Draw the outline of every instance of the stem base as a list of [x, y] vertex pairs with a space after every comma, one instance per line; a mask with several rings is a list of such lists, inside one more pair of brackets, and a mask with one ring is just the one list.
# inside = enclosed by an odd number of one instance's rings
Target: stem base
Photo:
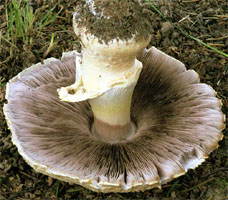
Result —
[[132, 122], [122, 126], [120, 125], [112, 125], [95, 118], [91, 130], [92, 135], [99, 140], [109, 143], [118, 143], [125, 142], [129, 140], [134, 136], [136, 131], [136, 127], [134, 123]]

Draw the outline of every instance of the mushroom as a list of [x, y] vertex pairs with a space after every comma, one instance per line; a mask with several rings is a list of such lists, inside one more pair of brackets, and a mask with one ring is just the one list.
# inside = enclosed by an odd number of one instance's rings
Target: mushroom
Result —
[[64, 53], [61, 60], [50, 58], [45, 60], [44, 64], [39, 63], [25, 70], [9, 81], [7, 87], [6, 98], [9, 103], [4, 105], [4, 111], [8, 125], [12, 133], [12, 140], [27, 163], [37, 171], [51, 176], [58, 179], [78, 184], [95, 191], [104, 192], [120, 192], [141, 191], [159, 186], [186, 173], [188, 169], [193, 169], [202, 163], [214, 149], [218, 148], [218, 143], [223, 137], [221, 132], [224, 127], [224, 115], [221, 111], [221, 101], [217, 98], [214, 90], [206, 84], [199, 83], [199, 76], [195, 71], [186, 69], [184, 64], [155, 48], [145, 49], [150, 39], [139, 34], [133, 34], [129, 39], [113, 39], [101, 42], [100, 38], [88, 32], [86, 28], [74, 21], [75, 32], [81, 39], [83, 48], [81, 54], [75, 51]]

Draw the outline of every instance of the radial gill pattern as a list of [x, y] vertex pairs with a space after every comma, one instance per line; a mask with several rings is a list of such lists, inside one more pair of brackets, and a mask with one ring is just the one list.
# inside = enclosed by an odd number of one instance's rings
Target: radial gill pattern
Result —
[[45, 63], [35, 65], [25, 70], [9, 82], [7, 86], [7, 94], [8, 104], [4, 105], [4, 110], [8, 124], [12, 132], [12, 138], [20, 153], [24, 158], [35, 170], [62, 180], [82, 185], [95, 191], [108, 192], [124, 192], [144, 190], [157, 187], [185, 173], [188, 169], [196, 167], [205, 160], [210, 152], [218, 147], [218, 141], [222, 139], [221, 131], [224, 127], [224, 116], [220, 109], [221, 105], [220, 100], [216, 98], [216, 94], [210, 86], [199, 82], [198, 74], [191, 70], [187, 70], [182, 63], [153, 47], [146, 51], [138, 58], [143, 64], [143, 70], [133, 95], [131, 113], [132, 121], [137, 125], [137, 131], [134, 137], [127, 142], [116, 144], [111, 144], [100, 141], [92, 136], [90, 130], [93, 118], [90, 106], [87, 102], [73, 103], [63, 102], [58, 99], [57, 88], [73, 84], [75, 80], [75, 52], [65, 53], [61, 61], [53, 58], [47, 59]]

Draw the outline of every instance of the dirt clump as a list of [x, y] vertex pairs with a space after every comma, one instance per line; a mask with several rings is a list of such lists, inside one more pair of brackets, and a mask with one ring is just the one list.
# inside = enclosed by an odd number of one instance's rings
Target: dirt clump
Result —
[[76, 9], [76, 22], [78, 23], [78, 27], [86, 27], [88, 33], [94, 35], [101, 41], [107, 42], [115, 38], [126, 40], [132, 38], [133, 35], [136, 35], [136, 40], [139, 35], [145, 37], [145, 39], [149, 35], [154, 33], [154, 26], [156, 26], [154, 18], [155, 13], [151, 11], [148, 4], [143, 1], [135, 0], [124, 0], [126, 1], [118, 0], [95, 0], [91, 1], [85, 0], [81, 0]]

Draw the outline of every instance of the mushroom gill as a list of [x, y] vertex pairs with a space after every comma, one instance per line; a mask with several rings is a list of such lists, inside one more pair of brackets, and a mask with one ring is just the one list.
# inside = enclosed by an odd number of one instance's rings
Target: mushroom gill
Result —
[[44, 64], [37, 64], [20, 73], [7, 84], [7, 96], [8, 104], [4, 104], [4, 111], [9, 127], [12, 132], [12, 140], [25, 160], [37, 171], [68, 182], [76, 183], [95, 191], [106, 192], [121, 192], [140, 191], [160, 186], [176, 177], [182, 175], [189, 169], [193, 169], [203, 162], [210, 152], [218, 147], [218, 143], [222, 138], [221, 132], [224, 127], [224, 116], [220, 109], [221, 105], [220, 100], [216, 98], [216, 92], [209, 86], [199, 82], [198, 74], [192, 70], [187, 70], [181, 62], [152, 47], [144, 52], [138, 59], [142, 62], [143, 66], [141, 73], [133, 94], [131, 106], [131, 119], [136, 126], [136, 133], [131, 139], [118, 143], [110, 143], [97, 139], [91, 132], [91, 127], [94, 119], [90, 105], [87, 101], [72, 103], [60, 101], [58, 97], [57, 88], [65, 87], [74, 83], [75, 79], [76, 52], [65, 53], [60, 61], [52, 58], [46, 60]]

